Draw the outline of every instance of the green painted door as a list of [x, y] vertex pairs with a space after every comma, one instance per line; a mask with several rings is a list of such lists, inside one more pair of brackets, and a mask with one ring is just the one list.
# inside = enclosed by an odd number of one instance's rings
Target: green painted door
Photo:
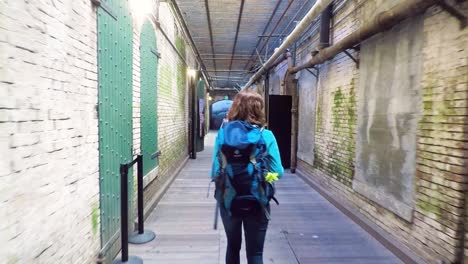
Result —
[[[101, 0], [101, 5], [97, 11], [98, 35], [98, 91], [99, 143], [100, 196], [101, 228], [101, 247], [105, 255], [111, 258], [117, 254], [120, 246], [118, 242], [120, 227], [120, 177], [119, 168], [120, 164], [130, 162], [132, 158], [132, 20], [128, 8], [128, 0]], [[133, 179], [129, 176], [129, 186], [133, 187]], [[131, 201], [131, 191], [130, 187], [129, 200]], [[132, 212], [131, 205], [128, 212]]]
[[148, 21], [142, 26], [140, 45], [140, 58], [141, 104], [141, 150], [143, 157], [143, 169], [144, 175], [148, 173], [157, 166], [157, 159], [151, 159], [151, 155], [157, 151], [158, 143], [157, 120], [157, 79], [158, 57], [156, 37], [152, 24]]

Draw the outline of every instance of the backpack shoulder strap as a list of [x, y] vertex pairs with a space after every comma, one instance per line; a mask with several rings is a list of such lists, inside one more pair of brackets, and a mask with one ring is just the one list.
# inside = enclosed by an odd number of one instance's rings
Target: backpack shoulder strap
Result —
[[[250, 155], [250, 161], [255, 167], [257, 163], [256, 159], [255, 152], [257, 148], [256, 146], [252, 148], [252, 151]], [[261, 127], [260, 130], [261, 136], [262, 138], [262, 133], [264, 129], [264, 127]]]
[[218, 152], [220, 153], [221, 159], [221, 168], [224, 170], [227, 166], [227, 159], [225, 155], [222, 151]]

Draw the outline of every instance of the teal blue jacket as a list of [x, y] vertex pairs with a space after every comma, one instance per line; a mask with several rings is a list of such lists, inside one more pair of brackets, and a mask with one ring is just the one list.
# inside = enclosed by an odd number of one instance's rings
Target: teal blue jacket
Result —
[[[282, 166], [279, 149], [275, 138], [272, 132], [268, 129], [264, 129], [260, 132], [266, 145], [267, 157], [267, 169], [269, 172], [278, 173], [278, 177], [281, 178], [284, 173], [284, 169]], [[218, 159], [218, 151], [220, 151], [220, 142], [224, 142], [224, 128], [220, 128], [215, 143], [212, 164], [211, 179], [217, 175], [221, 165]]]

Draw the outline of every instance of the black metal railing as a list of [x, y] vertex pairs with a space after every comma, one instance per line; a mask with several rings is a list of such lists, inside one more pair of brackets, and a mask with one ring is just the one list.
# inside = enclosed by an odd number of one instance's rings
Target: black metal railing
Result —
[[[153, 240], [156, 236], [154, 232], [144, 229], [143, 185], [143, 156], [138, 154], [135, 159], [128, 163], [122, 164], [120, 165], [121, 185], [121, 245], [122, 249], [121, 254], [121, 259], [112, 263], [117, 264], [123, 263], [130, 264], [137, 264], [144, 263], [142, 259], [138, 257], [128, 255], [128, 246], [129, 242], [135, 244], [143, 244]], [[129, 169], [135, 165], [137, 163], [137, 195], [138, 225], [138, 231], [129, 238], [128, 231], [128, 175]]]

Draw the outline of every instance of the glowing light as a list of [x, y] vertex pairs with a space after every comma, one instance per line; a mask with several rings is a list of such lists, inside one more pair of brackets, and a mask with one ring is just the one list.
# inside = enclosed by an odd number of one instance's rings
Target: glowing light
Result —
[[194, 78], [196, 74], [196, 70], [192, 69], [188, 69], [188, 71], [187, 72], [190, 77]]
[[153, 1], [151, 0], [131, 0], [130, 2], [130, 6], [132, 13], [133, 16], [137, 21], [142, 22], [146, 16], [152, 13], [154, 8], [153, 5]]

